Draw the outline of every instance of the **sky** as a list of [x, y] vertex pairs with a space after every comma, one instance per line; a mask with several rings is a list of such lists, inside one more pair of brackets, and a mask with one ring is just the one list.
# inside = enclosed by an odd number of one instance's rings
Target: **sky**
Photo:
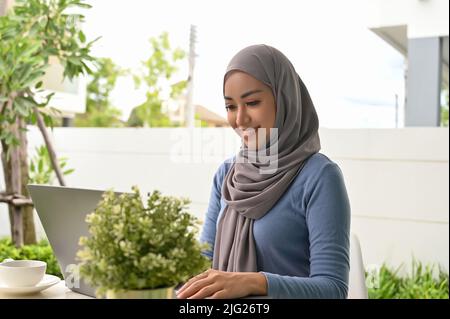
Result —
[[[366, 21], [370, 11], [364, 0], [279, 0], [275, 1], [257, 0], [236, 1], [178, 0], [150, 1], [140, 0], [89, 0], [93, 8], [85, 11], [86, 21], [83, 27], [88, 39], [103, 37], [94, 45], [92, 53], [96, 56], [111, 58], [117, 65], [134, 70], [140, 67], [141, 61], [151, 56], [149, 40], [167, 30], [172, 47], [181, 47], [188, 52], [190, 25], [197, 25], [197, 35], [193, 101], [206, 107], [226, 118], [222, 90], [222, 81], [224, 72], [229, 61], [239, 50], [249, 45], [263, 43], [276, 47], [290, 59], [309, 91], [318, 113], [321, 127], [334, 128], [361, 128], [365, 127], [382, 128], [396, 126], [396, 100], [398, 105], [398, 127], [403, 126], [404, 74], [404, 60], [402, 55], [369, 30]], [[113, 105], [121, 109], [125, 120], [133, 107], [143, 101], [144, 93], [136, 89], [131, 78], [124, 78], [119, 80], [112, 96]], [[188, 65], [187, 59], [180, 67], [179, 79], [187, 79]]]

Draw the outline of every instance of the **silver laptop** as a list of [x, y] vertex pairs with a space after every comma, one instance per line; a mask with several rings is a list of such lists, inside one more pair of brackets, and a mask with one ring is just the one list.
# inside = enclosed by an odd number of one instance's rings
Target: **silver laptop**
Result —
[[46, 185], [28, 184], [27, 186], [36, 210], [44, 229], [49, 242], [59, 263], [67, 287], [76, 292], [95, 297], [95, 289], [87, 284], [77, 276], [75, 265], [79, 262], [75, 259], [77, 251], [81, 248], [78, 244], [80, 236], [89, 236], [88, 227], [85, 221], [85, 216], [94, 210], [101, 199], [104, 190], [97, 190]]

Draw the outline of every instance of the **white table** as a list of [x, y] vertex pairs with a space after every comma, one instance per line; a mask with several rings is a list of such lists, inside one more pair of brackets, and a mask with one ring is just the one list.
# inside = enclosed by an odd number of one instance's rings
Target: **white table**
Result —
[[[66, 287], [64, 279], [60, 281], [60, 282], [49, 288], [34, 294], [29, 295], [15, 294], [7, 294], [0, 292], [0, 299], [95, 299], [89, 296], [74, 292]], [[264, 296], [248, 296], [241, 299], [270, 299], [270, 297]]]
[[0, 299], [60, 299], [93, 299], [92, 297], [74, 292], [67, 288], [63, 279], [60, 282], [51, 287], [37, 293], [29, 295], [15, 294], [8, 294], [0, 292]]

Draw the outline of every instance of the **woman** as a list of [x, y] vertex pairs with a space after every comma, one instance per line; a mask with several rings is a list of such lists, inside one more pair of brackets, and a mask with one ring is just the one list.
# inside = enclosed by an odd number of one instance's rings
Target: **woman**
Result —
[[243, 144], [238, 154], [221, 165], [215, 175], [210, 201], [200, 241], [209, 243], [213, 249], [204, 253], [212, 259], [213, 268], [190, 279], [178, 292], [178, 298], [237, 298], [251, 295], [266, 296], [273, 298], [346, 298], [348, 289], [350, 206], [342, 174], [338, 166], [324, 155], [319, 153], [318, 118], [309, 94], [290, 61], [279, 50], [266, 45], [255, 45], [243, 49], [232, 58], [225, 73], [223, 89], [229, 123], [242, 138]]

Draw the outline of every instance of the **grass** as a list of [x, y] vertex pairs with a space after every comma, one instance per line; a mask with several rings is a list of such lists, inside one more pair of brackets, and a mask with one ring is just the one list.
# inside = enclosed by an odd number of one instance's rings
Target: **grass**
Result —
[[379, 275], [378, 288], [369, 288], [369, 299], [449, 299], [449, 275], [440, 268], [437, 270], [435, 266], [429, 265], [425, 265], [413, 259], [412, 266], [412, 270], [410, 274], [406, 276], [399, 276], [398, 273], [402, 266], [394, 270], [384, 264], [380, 270]]

